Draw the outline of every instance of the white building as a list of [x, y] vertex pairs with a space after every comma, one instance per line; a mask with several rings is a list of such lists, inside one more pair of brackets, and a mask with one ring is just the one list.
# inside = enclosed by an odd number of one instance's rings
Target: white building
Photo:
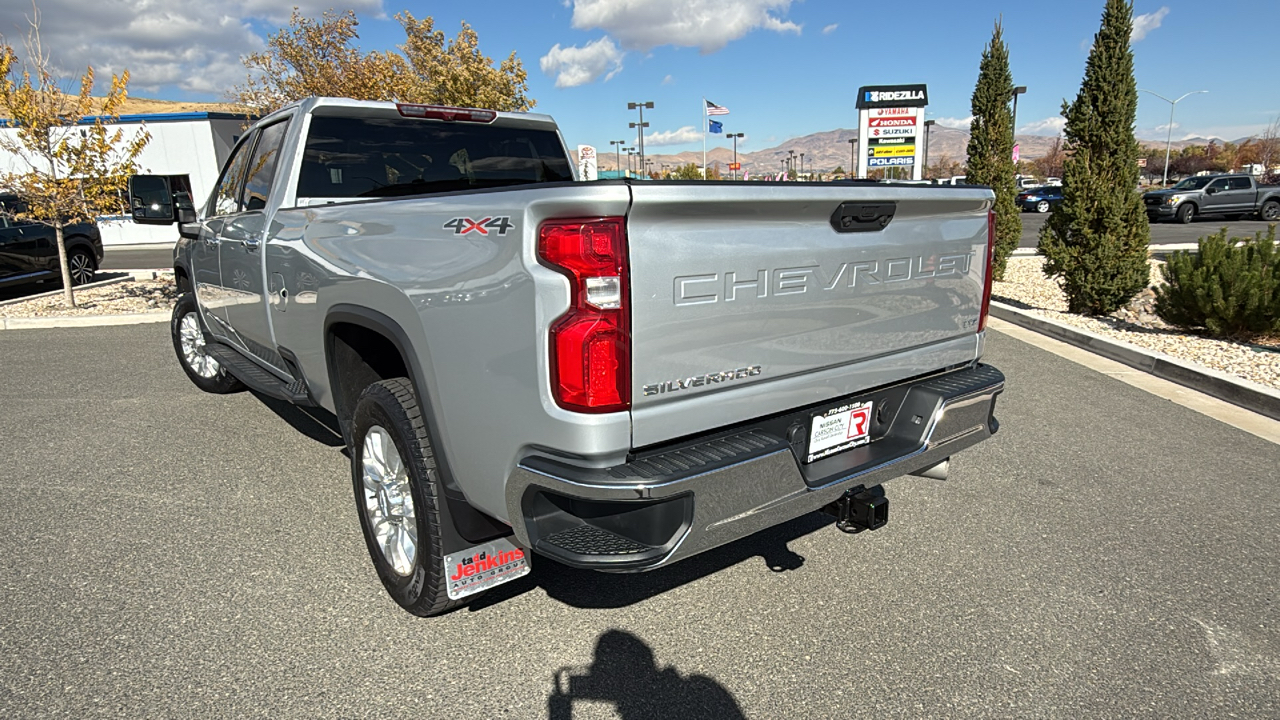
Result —
[[[115, 122], [108, 125], [109, 133], [118, 127], [124, 129], [127, 137], [144, 126], [152, 138], [137, 159], [141, 173], [169, 176], [174, 190], [189, 189], [194, 202], [199, 206], [209, 197], [223, 163], [248, 122], [244, 116], [232, 113], [212, 112], [191, 112], [123, 115]], [[98, 221], [104, 245], [117, 245], [163, 243], [174, 244], [178, 238], [176, 227], [137, 225], [126, 215], [100, 217]], [[20, 173], [27, 169], [13, 156], [0, 149], [0, 170]], [[0, 133], [17, 133], [16, 129], [0, 126]]]

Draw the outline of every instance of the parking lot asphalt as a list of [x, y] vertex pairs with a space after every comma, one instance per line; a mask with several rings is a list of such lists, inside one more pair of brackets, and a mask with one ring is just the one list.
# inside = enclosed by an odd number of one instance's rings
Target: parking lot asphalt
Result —
[[0, 333], [0, 425], [5, 461], [0, 467], [0, 588], [0, 717], [427, 717], [431, 718], [1274, 717], [1280, 714], [1280, 483], [1280, 447], [998, 333], [989, 336], [987, 359], [1008, 375], [997, 437], [956, 457], [950, 481], [902, 478], [887, 484], [892, 520], [882, 531], [846, 536], [815, 514], [654, 573], [614, 576], [575, 571], [535, 557], [534, 573], [442, 618], [422, 619], [405, 614], [381, 591], [360, 536], [345, 457], [322, 428], [248, 393], [214, 397], [197, 391], [179, 370], [164, 325]]
[[[1184, 224], [1161, 222], [1150, 224], [1150, 244], [1157, 245], [1195, 243], [1200, 238], [1217, 232], [1223, 227], [1228, 227], [1229, 237], [1253, 237], [1256, 232], [1261, 231], [1265, 233], [1270, 224], [1254, 219], [1229, 221], [1222, 217], [1205, 217], [1195, 219], [1192, 223]], [[1037, 247], [1040, 230], [1052, 214], [1022, 213], [1023, 230], [1018, 247], [1031, 248]]]

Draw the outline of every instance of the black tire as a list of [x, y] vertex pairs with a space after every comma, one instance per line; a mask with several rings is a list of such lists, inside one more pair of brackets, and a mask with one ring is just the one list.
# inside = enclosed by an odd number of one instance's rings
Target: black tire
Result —
[[[178, 297], [171, 318], [171, 335], [175, 352], [184, 371], [193, 384], [205, 392], [217, 394], [225, 394], [244, 390], [243, 384], [216, 361], [203, 353], [203, 334], [199, 336], [197, 352], [194, 361], [188, 358], [183, 339], [184, 324], [189, 335], [191, 328], [189, 323], [194, 322], [195, 328], [203, 331], [194, 294], [184, 293]], [[210, 361], [212, 365], [204, 365], [205, 360]], [[212, 374], [208, 371], [212, 366]]]
[[1196, 213], [1196, 208], [1194, 204], [1190, 203], [1185, 203], [1178, 208], [1175, 214], [1175, 221], [1184, 224], [1188, 224], [1192, 222]]
[[[394, 378], [373, 383], [362, 392], [356, 404], [351, 423], [351, 440], [352, 480], [357, 512], [370, 556], [379, 577], [390, 596], [404, 609], [416, 615], [426, 617], [444, 613], [463, 603], [466, 599], [452, 600], [448, 597], [440, 518], [441, 482], [423, 415], [410, 382], [405, 378]], [[367, 438], [372, 428], [382, 428], [390, 437], [406, 474], [412, 500], [417, 534], [416, 552], [404, 573], [398, 572], [386, 558], [374, 531], [366, 499], [378, 497], [367, 493], [363, 477]]]
[[1261, 220], [1271, 222], [1280, 221], [1280, 201], [1274, 200], [1268, 200], [1259, 208], [1258, 216]]
[[68, 251], [67, 256], [68, 270], [71, 276], [73, 287], [93, 282], [97, 269], [94, 255], [83, 248], [75, 248]]

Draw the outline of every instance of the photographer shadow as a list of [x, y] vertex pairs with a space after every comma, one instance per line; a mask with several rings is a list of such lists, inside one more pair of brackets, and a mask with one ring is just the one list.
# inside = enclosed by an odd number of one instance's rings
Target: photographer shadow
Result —
[[553, 676], [554, 689], [548, 697], [548, 717], [552, 720], [572, 720], [575, 702], [602, 702], [611, 704], [622, 720], [709, 718], [732, 720], [746, 718], [733, 695], [713, 678], [701, 675], [682, 676], [673, 666], [658, 668], [653, 650], [640, 638], [630, 633], [614, 629], [604, 633], [598, 638], [592, 663], [585, 674], [572, 674], [569, 668], [558, 669]]

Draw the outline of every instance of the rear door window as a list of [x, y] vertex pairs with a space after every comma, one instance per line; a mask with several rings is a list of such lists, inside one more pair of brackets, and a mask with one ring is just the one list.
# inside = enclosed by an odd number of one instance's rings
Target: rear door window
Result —
[[1229, 179], [1229, 189], [1234, 190], [1248, 190], [1252, 188], [1249, 178], [1245, 177], [1235, 177]]
[[450, 123], [399, 117], [345, 117], [313, 116], [305, 145], [297, 193], [299, 197], [326, 198], [361, 198], [390, 197], [573, 180], [573, 173], [559, 137], [555, 130], [507, 127], [467, 122]]
[[265, 209], [270, 189], [275, 177], [283, 144], [289, 121], [285, 120], [265, 127], [260, 130], [259, 138], [245, 174], [245, 182], [241, 202], [244, 210], [250, 211]]

